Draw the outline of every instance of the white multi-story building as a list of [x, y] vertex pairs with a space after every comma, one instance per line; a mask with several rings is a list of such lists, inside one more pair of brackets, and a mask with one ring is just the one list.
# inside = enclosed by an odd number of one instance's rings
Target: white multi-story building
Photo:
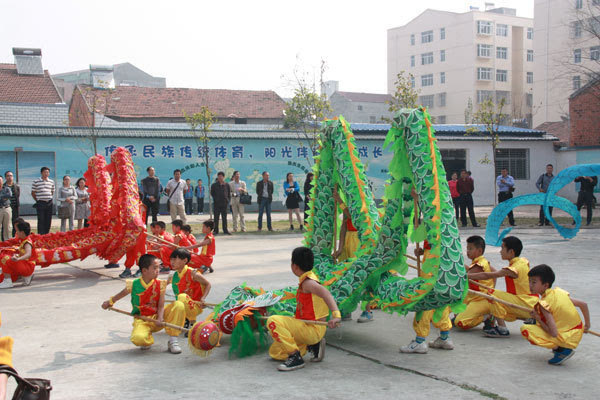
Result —
[[588, 82], [591, 77], [597, 77], [600, 72], [600, 0], [534, 0], [534, 39], [533, 48], [536, 56], [534, 74], [533, 125], [538, 126], [543, 123], [559, 121], [568, 117], [569, 111], [569, 96]]
[[465, 110], [471, 100], [475, 111], [478, 104], [488, 97], [498, 101], [502, 98], [506, 99], [506, 105], [503, 111], [514, 121], [530, 122], [533, 84], [533, 19], [516, 17], [516, 10], [508, 8], [498, 8], [485, 11], [475, 10], [463, 13], [457, 13], [428, 9], [405, 25], [388, 30], [387, 85], [389, 94], [395, 91], [394, 83], [399, 72], [404, 71], [414, 76], [414, 85], [420, 92], [419, 102], [428, 108], [437, 123], [465, 123]]

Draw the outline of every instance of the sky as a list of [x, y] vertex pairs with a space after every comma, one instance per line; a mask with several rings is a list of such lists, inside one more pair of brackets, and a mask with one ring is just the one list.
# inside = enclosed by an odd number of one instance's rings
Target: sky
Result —
[[[90, 63], [106, 65], [129, 62], [152, 75], [166, 78], [168, 87], [263, 90], [274, 90], [283, 97], [291, 97], [294, 71], [302, 71], [312, 80], [318, 81], [321, 59], [327, 64], [323, 80], [338, 80], [342, 91], [386, 93], [386, 44], [387, 30], [405, 24], [428, 8], [459, 12], [468, 12], [470, 4], [484, 9], [484, 1], [434, 0], [407, 1], [375, 0], [366, 1], [344, 0], [277, 0], [223, 0], [219, 1], [183, 0], [156, 1], [120, 0], [85, 1], [77, 0], [0, 0], [0, 63], [13, 63], [12, 47], [33, 47], [42, 49], [43, 66], [53, 74], [88, 68]], [[518, 17], [533, 17], [533, 0], [496, 0], [494, 5], [516, 8]]]

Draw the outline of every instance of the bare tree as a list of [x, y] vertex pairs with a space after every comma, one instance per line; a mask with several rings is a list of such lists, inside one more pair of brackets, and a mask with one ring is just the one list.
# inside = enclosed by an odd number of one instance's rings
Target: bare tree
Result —
[[[393, 114], [397, 111], [403, 108], [416, 108], [418, 104], [418, 99], [420, 91], [415, 89], [414, 84], [414, 78], [413, 74], [409, 73], [405, 76], [405, 71], [400, 71], [397, 75], [394, 85], [396, 89], [392, 95], [393, 99], [387, 102], [388, 106], [388, 111]], [[382, 120], [391, 123], [391, 119], [389, 118], [382, 117]]]
[[[184, 110], [183, 113], [187, 123], [190, 127], [190, 133], [194, 138], [197, 145], [202, 149], [201, 153], [206, 172], [208, 179], [207, 186], [210, 193], [211, 179], [211, 169], [209, 165], [210, 155], [208, 144], [209, 144], [209, 134], [212, 125], [216, 119], [216, 115], [205, 106], [202, 106], [199, 112], [189, 115]], [[211, 219], [213, 218], [212, 201], [212, 196], [208, 192], [209, 208], [209, 214]]]

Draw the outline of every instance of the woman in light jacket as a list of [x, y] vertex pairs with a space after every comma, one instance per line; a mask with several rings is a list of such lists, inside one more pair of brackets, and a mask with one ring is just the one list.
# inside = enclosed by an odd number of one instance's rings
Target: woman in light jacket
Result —
[[58, 191], [58, 199], [59, 203], [58, 216], [61, 221], [61, 232], [66, 232], [66, 222], [69, 221], [69, 231], [73, 230], [75, 209], [75, 203], [77, 199], [77, 195], [75, 189], [70, 184], [70, 177], [66, 174], [63, 178], [63, 186]]

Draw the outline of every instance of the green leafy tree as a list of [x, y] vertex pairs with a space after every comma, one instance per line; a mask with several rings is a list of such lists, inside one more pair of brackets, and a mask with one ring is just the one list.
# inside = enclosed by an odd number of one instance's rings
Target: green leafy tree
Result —
[[[190, 134], [195, 138], [196, 142], [203, 150], [203, 161], [208, 179], [207, 185], [210, 192], [211, 180], [211, 169], [209, 165], [210, 157], [210, 152], [208, 151], [209, 137], [209, 132], [211, 131], [211, 127], [215, 121], [216, 115], [203, 105], [199, 112], [189, 115], [184, 110], [183, 113], [187, 123], [190, 128]], [[209, 214], [211, 219], [213, 218], [212, 201], [212, 197], [209, 192], [208, 196], [209, 204]]]
[[[413, 85], [414, 75], [409, 72], [406, 76], [406, 71], [400, 71], [397, 75], [394, 85], [396, 90], [392, 94], [393, 99], [387, 102], [388, 106], [388, 110], [392, 115], [396, 112], [403, 108], [414, 108], [418, 107], [418, 99], [420, 91], [415, 89]], [[381, 119], [391, 123], [391, 119], [384, 117]]]

